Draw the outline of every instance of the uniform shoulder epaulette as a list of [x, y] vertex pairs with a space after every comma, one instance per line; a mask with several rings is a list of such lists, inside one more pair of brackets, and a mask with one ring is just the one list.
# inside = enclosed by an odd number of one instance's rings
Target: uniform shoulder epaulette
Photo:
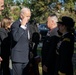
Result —
[[70, 42], [70, 39], [68, 38], [64, 38], [63, 41], [67, 41]]

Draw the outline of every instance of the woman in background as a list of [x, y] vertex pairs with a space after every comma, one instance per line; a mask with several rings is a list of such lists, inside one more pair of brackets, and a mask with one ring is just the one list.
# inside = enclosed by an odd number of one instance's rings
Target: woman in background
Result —
[[10, 31], [11, 23], [11, 19], [6, 17], [7, 18], [4, 18], [1, 22], [0, 34], [1, 44], [1, 56], [3, 60], [1, 64], [2, 72], [3, 70], [3, 75], [7, 75], [5, 74], [10, 75], [9, 67], [9, 63], [10, 49]]
[[72, 58], [74, 50], [74, 36], [73, 32], [74, 34], [73, 29], [75, 23], [72, 18], [65, 16], [63, 16], [61, 20], [61, 21], [58, 22], [58, 28], [61, 33], [62, 33], [62, 37], [58, 43], [57, 46], [56, 54], [57, 54], [56, 68], [56, 74], [54, 75], [73, 75], [73, 71]]

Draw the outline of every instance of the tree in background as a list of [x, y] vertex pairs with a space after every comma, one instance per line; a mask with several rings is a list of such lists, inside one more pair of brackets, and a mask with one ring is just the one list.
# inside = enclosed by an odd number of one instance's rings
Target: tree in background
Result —
[[41, 21], [42, 22], [46, 19], [46, 15], [47, 16], [49, 12], [48, 5], [49, 3], [43, 0], [42, 1], [40, 0], [38, 1], [32, 1], [31, 5], [30, 3], [30, 8], [32, 12], [32, 19], [36, 19], [39, 23]]
[[46, 21], [46, 17], [47, 19], [48, 14], [52, 13], [56, 13], [59, 17], [66, 15], [70, 16], [74, 18], [76, 21], [76, 10], [74, 9], [75, 1], [76, 0], [61, 0], [61, 4], [59, 1], [60, 0], [17, 0], [14, 2], [11, 0], [5, 0], [5, 7], [6, 7], [4, 11], [3, 12], [3, 16], [9, 16], [13, 17], [14, 20], [18, 19], [19, 16], [18, 15], [21, 8], [25, 6], [29, 7], [31, 9], [32, 13], [31, 19], [36, 19], [37, 22], [41, 23], [45, 23]]

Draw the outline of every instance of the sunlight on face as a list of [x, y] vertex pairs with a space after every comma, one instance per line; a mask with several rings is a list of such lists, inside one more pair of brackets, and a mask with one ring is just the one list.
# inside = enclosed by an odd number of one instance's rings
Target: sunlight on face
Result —
[[29, 20], [31, 16], [31, 12], [30, 11], [26, 11], [24, 14], [24, 17], [26, 17], [28, 21], [29, 21]]
[[48, 29], [49, 27], [51, 30], [51, 17], [48, 17], [47, 22]]
[[4, 0], [0, 0], [0, 13], [1, 15], [1, 11], [4, 10]]

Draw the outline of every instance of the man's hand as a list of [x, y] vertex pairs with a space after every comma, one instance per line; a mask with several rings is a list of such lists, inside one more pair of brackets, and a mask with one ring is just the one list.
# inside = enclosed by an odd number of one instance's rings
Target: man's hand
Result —
[[21, 20], [21, 25], [24, 25], [25, 26], [28, 21], [26, 17]]
[[43, 71], [47, 72], [47, 68], [44, 64], [43, 67]]
[[27, 17], [22, 13], [21, 14], [21, 25], [24, 25], [25, 26], [28, 21]]
[[1, 63], [2, 59], [0, 56], [0, 61]]
[[59, 71], [58, 70], [58, 74], [61, 75], [66, 75], [66, 74]]

